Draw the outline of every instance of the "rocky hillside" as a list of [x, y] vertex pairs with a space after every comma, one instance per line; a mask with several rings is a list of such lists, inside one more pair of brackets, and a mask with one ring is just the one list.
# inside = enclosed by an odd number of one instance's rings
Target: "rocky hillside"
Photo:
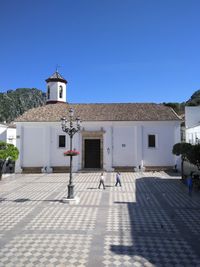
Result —
[[164, 105], [172, 107], [176, 112], [178, 115], [182, 115], [183, 117], [185, 110], [184, 112], [185, 106], [196, 106], [200, 105], [200, 90], [198, 90], [193, 93], [193, 94], [190, 98], [190, 99], [185, 102], [179, 103], [175, 102], [165, 103], [165, 102], [163, 103]]
[[200, 90], [197, 90], [186, 103], [186, 105], [191, 106], [195, 106], [200, 105]]
[[8, 123], [12, 121], [17, 117], [22, 114], [29, 109], [40, 106], [45, 104], [46, 94], [40, 90], [39, 90], [35, 88], [29, 89], [31, 88], [19, 88], [15, 90], [8, 90], [8, 91], [4, 93], [0, 93], [0, 122], [4, 122], [4, 121], [8, 122]]

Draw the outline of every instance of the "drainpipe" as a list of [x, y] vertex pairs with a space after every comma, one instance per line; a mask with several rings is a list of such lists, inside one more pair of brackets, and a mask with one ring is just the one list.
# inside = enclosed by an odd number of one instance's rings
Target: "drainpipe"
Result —
[[112, 151], [111, 158], [111, 164], [112, 164], [111, 168], [113, 168], [113, 159], [114, 151], [113, 138], [113, 124], [111, 127], [111, 146], [112, 150], [110, 151]]

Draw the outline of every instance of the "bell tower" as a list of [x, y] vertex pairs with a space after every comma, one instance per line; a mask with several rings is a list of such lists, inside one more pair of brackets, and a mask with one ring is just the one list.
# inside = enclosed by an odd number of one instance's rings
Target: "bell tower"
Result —
[[66, 102], [66, 88], [67, 80], [62, 77], [58, 72], [57, 70], [54, 74], [47, 79], [46, 78], [47, 88], [47, 100], [46, 102], [47, 104], [52, 103], [62, 102]]

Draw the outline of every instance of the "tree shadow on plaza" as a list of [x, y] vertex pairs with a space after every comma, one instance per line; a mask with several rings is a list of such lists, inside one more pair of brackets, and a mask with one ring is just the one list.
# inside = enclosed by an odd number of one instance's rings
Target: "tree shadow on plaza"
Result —
[[195, 246], [191, 248], [190, 244], [185, 240], [186, 234], [182, 232], [187, 228], [180, 229], [180, 218], [176, 213], [173, 206], [170, 206], [169, 202], [172, 197], [172, 204], [180, 201], [180, 195], [175, 193], [178, 192], [189, 201], [194, 201], [187, 195], [187, 190], [182, 184], [179, 179], [162, 179], [158, 177], [144, 177], [136, 180], [136, 198], [135, 202], [114, 202], [118, 205], [119, 211], [118, 215], [119, 225], [119, 234], [117, 238], [114, 235], [110, 247], [111, 252], [118, 255], [125, 256], [145, 266], [145, 264], [152, 264], [155, 266], [162, 266], [167, 263], [169, 267], [178, 264], [182, 266], [186, 266], [184, 260], [190, 261], [191, 266], [196, 266], [196, 263], [191, 255], [191, 251], [193, 251], [197, 261], [200, 265], [200, 250]]
[[55, 202], [53, 203], [58, 202], [62, 202], [62, 200], [54, 199], [50, 199], [44, 200], [40, 199], [42, 200], [37, 199], [39, 200], [33, 200], [24, 198], [21, 198], [13, 200], [13, 202], [21, 203], [28, 202]]
[[0, 203], [5, 201], [6, 199], [7, 198], [0, 197]]
[[63, 200], [59, 199], [34, 199], [24, 198], [10, 199], [4, 198], [0, 198], [0, 203], [3, 202], [10, 202], [19, 203], [34, 202], [54, 202], [63, 203]]
[[[97, 189], [95, 190], [100, 189], [98, 187], [99, 185], [95, 187], [87, 187], [87, 189], [92, 190]], [[107, 188], [116, 187], [113, 185], [109, 185], [105, 184], [105, 188]]]

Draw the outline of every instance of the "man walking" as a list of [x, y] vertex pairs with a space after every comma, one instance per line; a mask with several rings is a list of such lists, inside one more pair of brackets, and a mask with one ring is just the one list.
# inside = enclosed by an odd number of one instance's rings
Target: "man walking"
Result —
[[116, 175], [116, 181], [115, 186], [117, 186], [119, 184], [121, 187], [121, 176], [120, 172], [117, 172]]
[[100, 177], [98, 189], [100, 189], [101, 185], [103, 186], [103, 189], [105, 189], [104, 178], [104, 176], [102, 172]]

